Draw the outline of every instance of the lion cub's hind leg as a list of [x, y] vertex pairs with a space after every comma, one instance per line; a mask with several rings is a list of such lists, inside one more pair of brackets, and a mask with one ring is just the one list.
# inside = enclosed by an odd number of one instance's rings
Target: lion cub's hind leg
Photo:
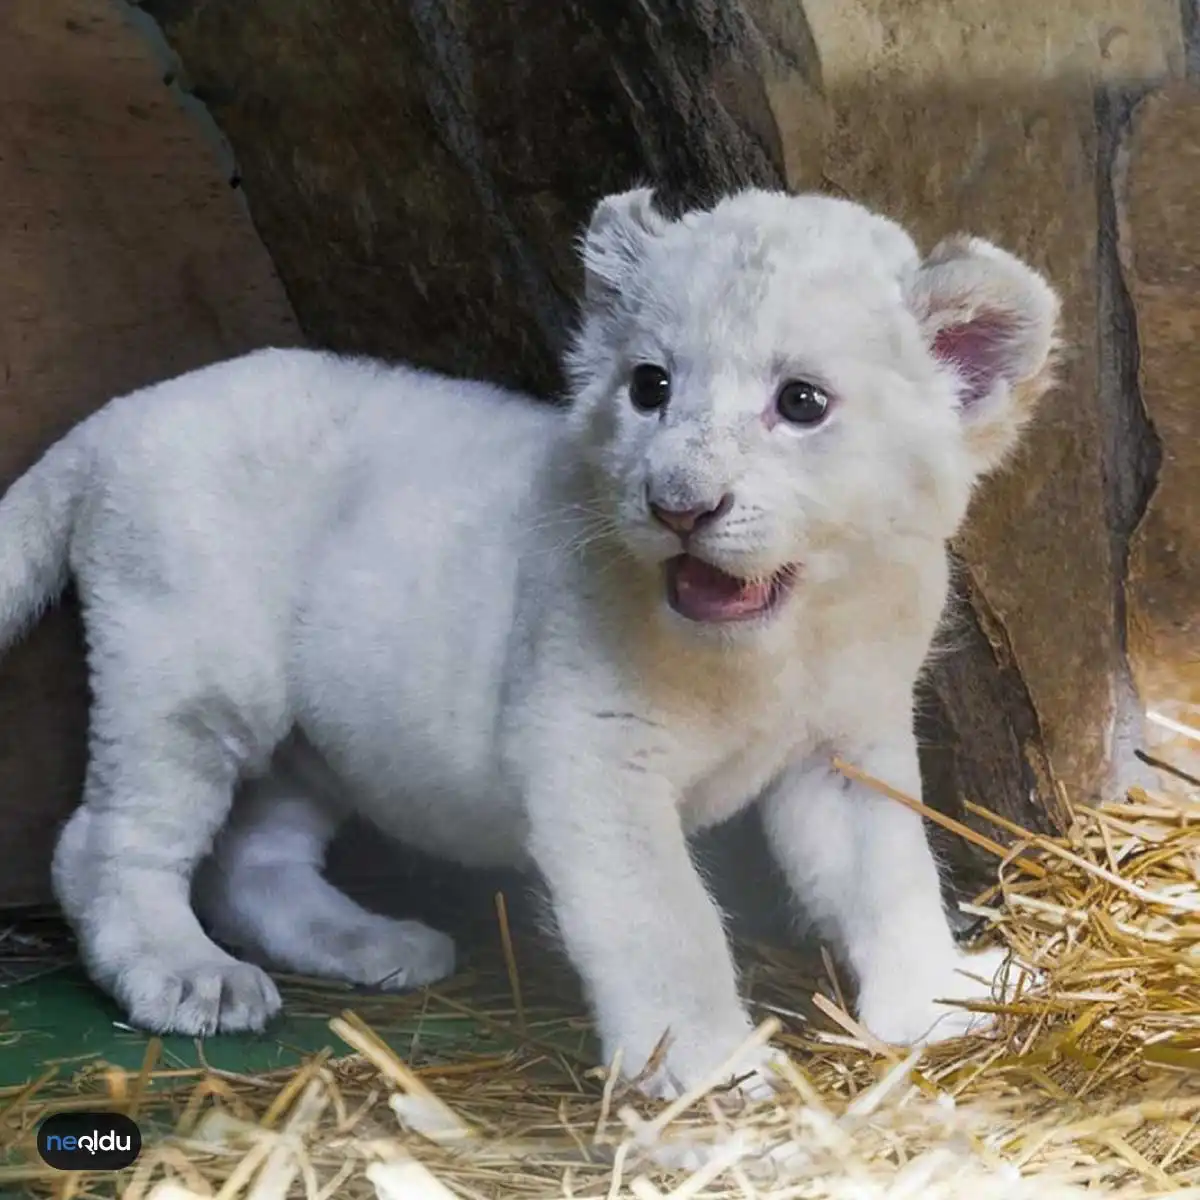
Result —
[[275, 986], [261, 969], [233, 958], [206, 935], [191, 906], [191, 877], [227, 817], [239, 775], [268, 757], [288, 722], [282, 673], [276, 669], [270, 634], [251, 605], [242, 606], [236, 622], [214, 622], [204, 603], [176, 595], [155, 596], [153, 604], [113, 590], [104, 612], [88, 614], [92, 699], [89, 765], [82, 806], [62, 831], [52, 866], [56, 894], [79, 939], [81, 952], [92, 978], [119, 1002], [131, 1024], [157, 1032], [193, 1035], [261, 1030], [281, 1005]]
[[325, 853], [340, 818], [299, 780], [284, 772], [249, 784], [238, 798], [231, 820], [198, 877], [195, 895], [198, 912], [216, 938], [258, 962], [291, 972], [395, 990], [414, 988], [441, 979], [454, 971], [455, 949], [451, 938], [417, 921], [395, 920], [364, 909], [322, 877]]

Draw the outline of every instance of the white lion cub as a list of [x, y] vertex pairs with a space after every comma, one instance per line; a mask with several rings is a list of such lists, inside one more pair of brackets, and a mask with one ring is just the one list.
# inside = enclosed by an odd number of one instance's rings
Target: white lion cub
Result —
[[263, 351], [115, 400], [61, 441], [0, 500], [0, 644], [8, 644], [74, 576], [83, 605], [94, 696], [85, 800], [60, 837], [53, 878], [92, 975], [142, 1028], [191, 1034], [261, 1029], [281, 1004], [270, 977], [208, 936], [264, 965], [398, 987], [421, 985], [453, 970], [453, 945], [439, 931], [367, 913], [322, 879], [323, 851], [344, 813], [357, 810], [399, 839], [468, 864], [532, 864], [546, 881], [560, 932], [592, 1000], [605, 1051], [635, 1076], [669, 1030], [655, 1092], [688, 1087], [726, 1060], [751, 1030], [719, 914], [689, 856], [688, 835], [755, 802], [796, 896], [839, 945], [859, 984], [859, 1018], [879, 1038], [904, 1043], [964, 1030], [967, 1015], [938, 1001], [987, 991], [959, 968], [992, 977], [995, 959], [964, 961], [953, 943], [921, 820], [830, 769], [835, 753], [912, 794], [920, 791], [911, 697], [948, 591], [944, 542], [962, 522], [977, 477], [1001, 462], [1048, 383], [1059, 304], [1046, 282], [1019, 261], [981, 240], [950, 239], [923, 260], [898, 226], [847, 201], [751, 190], [671, 220], [639, 189], [601, 201], [583, 240], [586, 294], [568, 362], [573, 404], [566, 414], [484, 385], [306, 351]]

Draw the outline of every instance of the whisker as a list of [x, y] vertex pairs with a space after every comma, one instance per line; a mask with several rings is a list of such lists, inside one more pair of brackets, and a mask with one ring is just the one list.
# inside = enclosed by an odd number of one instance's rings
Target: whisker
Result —
[[607, 521], [612, 519], [609, 515], [600, 511], [585, 510], [581, 509], [576, 512], [559, 512], [530, 523], [526, 528], [531, 531], [537, 531], [581, 523], [600, 521]]

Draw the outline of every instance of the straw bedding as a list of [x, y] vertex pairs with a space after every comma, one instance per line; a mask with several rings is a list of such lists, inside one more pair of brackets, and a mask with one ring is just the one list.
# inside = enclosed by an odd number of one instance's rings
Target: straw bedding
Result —
[[[1065, 1200], [1087, 1196], [1200, 1198], [1200, 786], [1164, 769], [1161, 784], [1095, 810], [1077, 811], [1066, 837], [1038, 838], [978, 811], [1007, 845], [970, 834], [999, 853], [996, 885], [976, 903], [989, 932], [1015, 951], [1007, 995], [986, 1007], [996, 1018], [985, 1032], [908, 1055], [876, 1043], [852, 1021], [831, 964], [814, 974], [811, 962], [781, 950], [743, 946], [748, 986], [767, 1035], [789, 1050], [793, 1063], [775, 1099], [740, 1107], [716, 1090], [665, 1107], [643, 1102], [596, 1068], [580, 1001], [564, 971], [512, 941], [501, 907], [494, 963], [429, 994], [398, 997], [354, 995], [353, 1010], [331, 1020], [329, 1048], [297, 1069], [261, 1077], [165, 1069], [152, 1042], [141, 1072], [127, 1073], [95, 1063], [69, 1080], [45, 1079], [0, 1094], [0, 1189], [63, 1197], [119, 1194], [128, 1200], [281, 1199], [292, 1196], [440, 1200], [452, 1197], [744, 1198], [812, 1200]], [[129, 1110], [151, 1131], [137, 1166], [115, 1177], [64, 1175], [41, 1166], [32, 1149], [32, 1131], [46, 1111], [71, 1107]], [[337, 1005], [337, 993], [293, 980], [284, 989], [292, 1010]], [[438, 1030], [465, 1020], [478, 1034], [446, 1056]], [[388, 1029], [404, 1023], [417, 1032], [402, 1043]]]

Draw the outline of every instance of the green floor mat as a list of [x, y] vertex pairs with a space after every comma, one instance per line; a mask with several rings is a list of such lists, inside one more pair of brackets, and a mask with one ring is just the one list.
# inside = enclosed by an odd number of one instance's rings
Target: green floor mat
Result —
[[[584, 1060], [592, 1052], [579, 987], [564, 964], [542, 946], [518, 943], [524, 999], [518, 1013], [500, 949], [494, 943], [477, 945], [454, 976], [434, 988], [405, 993], [383, 993], [334, 983], [276, 975], [284, 1001], [284, 1014], [262, 1035], [226, 1035], [202, 1040], [186, 1037], [161, 1038], [160, 1068], [184, 1069], [206, 1067], [248, 1076], [291, 1067], [325, 1046], [348, 1052], [329, 1029], [329, 1019], [349, 1008], [359, 1014], [405, 1059], [426, 1062], [479, 1054], [496, 1054], [525, 1041]], [[68, 949], [59, 946], [53, 955], [27, 961], [21, 973], [6, 959], [8, 982], [0, 981], [0, 1094], [54, 1070], [61, 1079], [103, 1064], [136, 1071], [143, 1062], [151, 1037], [126, 1025], [117, 1006], [88, 980]]]
[[[50, 1065], [61, 1065], [65, 1073], [94, 1059], [134, 1071], [144, 1058], [149, 1036], [125, 1026], [115, 1005], [88, 981], [79, 968], [64, 968], [0, 992], [0, 1087], [16, 1085], [43, 1073]], [[207, 1040], [200, 1051], [194, 1038], [169, 1037], [162, 1040], [162, 1065], [181, 1068], [201, 1066], [200, 1055], [216, 1069], [251, 1074], [288, 1067], [331, 1041], [326, 1019], [315, 1017], [286, 1018], [264, 1035], [226, 1036]]]

